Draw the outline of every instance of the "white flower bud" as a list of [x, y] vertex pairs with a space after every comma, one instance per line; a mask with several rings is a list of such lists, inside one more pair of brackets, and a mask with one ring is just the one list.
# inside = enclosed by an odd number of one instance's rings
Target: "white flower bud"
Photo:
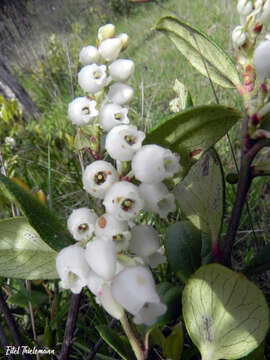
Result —
[[116, 218], [109, 214], [105, 214], [98, 218], [96, 224], [95, 233], [97, 237], [104, 238], [115, 242], [118, 251], [127, 250], [131, 236], [128, 226], [128, 222], [124, 221], [117, 220]]
[[113, 127], [107, 135], [105, 144], [105, 148], [111, 157], [116, 160], [124, 161], [128, 161], [132, 159], [134, 155], [142, 146], [142, 141], [144, 140], [145, 136], [144, 132], [137, 130], [136, 126], [128, 125], [118, 125], [120, 126]]
[[106, 131], [107, 131], [111, 130], [114, 126], [122, 124], [129, 124], [129, 120], [127, 116], [128, 110], [127, 108], [124, 108], [117, 104], [105, 104], [100, 110], [99, 114], [99, 118], [100, 126]]
[[82, 68], [78, 74], [78, 82], [82, 89], [87, 92], [93, 94], [94, 94], [102, 90], [106, 84], [107, 79], [106, 76], [106, 67], [105, 65], [101, 65], [99, 66], [95, 64], [90, 64], [92, 65], [87, 65]]
[[73, 124], [77, 125], [78, 126], [85, 125], [91, 123], [98, 115], [98, 111], [96, 108], [96, 101], [92, 101], [90, 100], [86, 97], [80, 97], [75, 99], [69, 104], [68, 109], [68, 115]]
[[247, 38], [247, 34], [242, 26], [238, 26], [233, 30], [232, 35], [232, 40], [235, 48], [239, 48], [240, 47], [246, 42]]
[[98, 50], [95, 46], [90, 45], [82, 48], [80, 52], [79, 57], [80, 62], [84, 65], [87, 65], [95, 63], [97, 64], [99, 62], [100, 58], [100, 54]]
[[175, 199], [173, 194], [169, 192], [166, 186], [162, 183], [154, 184], [150, 184], [142, 183], [139, 187], [139, 189], [141, 196], [145, 201], [145, 210], [151, 212], [157, 213], [161, 218], [166, 218], [169, 213], [176, 211]]
[[7, 136], [6, 138], [5, 136], [5, 144], [8, 145], [13, 148], [14, 146], [15, 148], [16, 143], [15, 139], [12, 137]]
[[248, 0], [238, 0], [237, 9], [238, 13], [242, 16], [247, 16], [252, 12], [253, 8], [252, 1]]
[[110, 280], [115, 274], [116, 270], [117, 250], [115, 245], [113, 241], [97, 238], [95, 238], [87, 244], [85, 252], [85, 257], [87, 262], [91, 268], [97, 275], [106, 280]]
[[132, 169], [134, 172], [136, 178], [142, 182], [149, 183], [159, 183], [165, 179], [170, 178], [180, 170], [179, 157], [178, 155], [174, 154], [169, 150], [157, 145], [145, 145], [135, 154], [132, 160]]
[[121, 49], [122, 51], [126, 49], [128, 46], [130, 38], [129, 37], [126, 33], [122, 33], [117, 36], [122, 42], [122, 49]]
[[152, 267], [155, 267], [162, 263], [166, 262], [166, 258], [160, 252], [160, 246], [159, 235], [157, 231], [151, 226], [147, 225], [135, 225], [131, 230], [131, 239], [129, 249], [131, 252], [140, 257], [143, 258], [144, 262]]
[[123, 45], [121, 39], [117, 38], [110, 38], [101, 42], [98, 49], [100, 54], [104, 60], [105, 59], [107, 61], [113, 61], [118, 57]]
[[80, 241], [84, 241], [89, 240], [92, 236], [94, 232], [95, 228], [95, 223], [97, 219], [97, 216], [93, 210], [86, 208], [80, 208], [78, 209], [74, 209], [69, 217], [68, 216], [67, 225], [68, 229], [72, 235], [75, 240]]
[[113, 62], [109, 67], [109, 73], [113, 80], [118, 81], [126, 81], [133, 74], [135, 67], [135, 65], [133, 61], [128, 59], [118, 59]]
[[255, 68], [260, 80], [263, 81], [267, 78], [270, 78], [270, 64], [269, 60], [270, 54], [270, 40], [263, 40], [257, 47], [254, 52], [253, 61]]
[[115, 29], [115, 25], [111, 24], [107, 24], [103, 26], [101, 26], [98, 30], [98, 40], [101, 41], [106, 40], [106, 39], [114, 37], [116, 28]]
[[109, 89], [108, 96], [110, 100], [114, 103], [121, 105], [127, 104], [133, 97], [134, 93], [134, 90], [128, 85], [119, 82], [112, 84]]
[[[165, 305], [158, 307], [152, 307], [152, 304], [160, 304], [160, 299], [155, 289], [155, 285], [153, 277], [150, 271], [144, 267], [140, 266], [133, 267], [129, 267], [120, 272], [112, 281], [112, 294], [115, 300], [129, 312], [135, 316], [137, 323], [144, 323], [147, 325], [151, 325], [155, 322], [157, 317], [165, 313], [166, 309]], [[147, 315], [142, 321], [142, 314]], [[145, 310], [150, 306], [149, 313]]]
[[108, 162], [101, 160], [99, 160], [92, 163], [86, 167], [83, 176], [82, 180], [84, 189], [90, 194], [94, 197], [97, 198], [103, 199], [106, 193], [113, 183], [118, 182], [118, 175], [116, 169]]
[[121, 318], [124, 314], [124, 310], [122, 306], [116, 302], [112, 295], [111, 288], [110, 284], [105, 283], [107, 284], [104, 284], [100, 292], [98, 297], [100, 303], [107, 312], [113, 317], [119, 320], [121, 319]]
[[106, 194], [103, 203], [106, 209], [106, 212], [111, 214], [119, 220], [129, 220], [136, 217], [140, 212], [143, 208], [144, 202], [141, 197], [137, 186], [131, 183], [124, 181], [114, 183]]
[[80, 293], [82, 287], [86, 285], [88, 276], [89, 276], [90, 269], [85, 259], [85, 250], [76, 244], [63, 248], [58, 254], [56, 258], [56, 269], [58, 273], [61, 280], [60, 285], [61, 286], [66, 289], [70, 289], [74, 293]]

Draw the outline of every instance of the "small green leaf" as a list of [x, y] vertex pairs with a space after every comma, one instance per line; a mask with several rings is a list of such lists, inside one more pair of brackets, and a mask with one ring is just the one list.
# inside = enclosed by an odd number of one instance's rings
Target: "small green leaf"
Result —
[[193, 342], [199, 349], [203, 360], [237, 359], [247, 355], [261, 344], [269, 328], [269, 310], [264, 295], [257, 286], [249, 281], [243, 275], [238, 274], [227, 268], [218, 264], [209, 264], [201, 267], [189, 280], [183, 292], [182, 304], [183, 306], [183, 315], [187, 330]]
[[73, 239], [63, 227], [52, 212], [35, 197], [4, 175], [0, 174], [0, 189], [7, 198], [15, 203], [29, 222], [39, 235], [43, 241], [47, 243], [53, 250], [59, 251], [63, 248], [74, 243]]
[[237, 86], [240, 82], [239, 75], [234, 64], [230, 58], [220, 46], [199, 29], [191, 25], [179, 18], [171, 15], [161, 18], [155, 28], [158, 30], [163, 32], [170, 38], [177, 48], [196, 69], [203, 75], [208, 77], [208, 72], [212, 81], [226, 88], [231, 88]]
[[156, 328], [154, 328], [151, 332], [151, 337], [154, 343], [155, 344], [156, 344], [162, 348], [163, 348], [165, 340], [165, 337], [162, 332], [157, 326]]
[[36, 306], [43, 304], [48, 301], [48, 297], [46, 294], [36, 290], [31, 290], [31, 296], [28, 292], [24, 287], [24, 290], [19, 291], [9, 297], [7, 301], [8, 303], [13, 304], [17, 306], [23, 307], [28, 306], [29, 302], [35, 307]]
[[168, 118], [159, 123], [151, 129], [144, 140], [144, 144], [157, 144], [170, 149], [175, 152], [179, 153], [181, 158], [181, 163], [184, 173], [211, 147], [226, 134], [235, 123], [242, 117], [242, 113], [234, 109], [219, 105], [203, 105], [196, 107], [190, 108]]
[[96, 328], [100, 335], [108, 345], [112, 347], [124, 360], [135, 360], [135, 356], [128, 342], [124, 342], [121, 338], [116, 332], [106, 325], [98, 325], [100, 326], [96, 326]]
[[163, 346], [163, 353], [165, 357], [170, 359], [173, 360], [179, 360], [181, 357], [183, 351], [184, 339], [184, 335], [182, 323], [179, 323], [174, 327], [172, 332], [166, 339]]
[[153, 327], [154, 328], [158, 326], [166, 324], [171, 321], [175, 320], [178, 316], [180, 316], [181, 293], [182, 289], [178, 286], [170, 286], [167, 291], [164, 292], [163, 293], [159, 291], [160, 288], [164, 291], [164, 289], [160, 283], [157, 287], [157, 292], [158, 292], [161, 299], [161, 302], [167, 305], [167, 310], [165, 314], [159, 317], [157, 321]]
[[80, 150], [85, 148], [86, 147], [90, 147], [91, 145], [91, 138], [90, 136], [86, 134], [81, 131], [76, 134], [74, 141], [74, 146], [76, 150]]
[[216, 152], [212, 149], [191, 168], [187, 176], [174, 188], [174, 193], [181, 209], [194, 226], [201, 230], [201, 231], [210, 235], [213, 243], [217, 240], [223, 220], [224, 200], [224, 182], [221, 164]]
[[168, 262], [173, 270], [180, 279], [181, 281], [186, 282], [191, 274], [199, 268], [201, 264], [201, 232], [197, 229], [188, 221], [182, 221], [172, 225], [167, 229], [165, 239], [165, 246]]
[[270, 244], [267, 244], [261, 251], [256, 254], [245, 268], [243, 272], [246, 274], [258, 274], [266, 271], [270, 269]]
[[[54, 279], [58, 278], [55, 266], [55, 261], [57, 253], [51, 248], [40, 238], [38, 234], [28, 223], [24, 217], [15, 217], [14, 218], [6, 219], [0, 221], [0, 276], [15, 278], [32, 280], [37, 279]], [[14, 302], [17, 299], [15, 295], [9, 300]], [[37, 297], [32, 299], [38, 302], [41, 301]], [[29, 299], [24, 300], [31, 300], [30, 296]]]
[[177, 113], [189, 107], [193, 106], [192, 98], [191, 97], [190, 93], [183, 83], [176, 79], [175, 82], [173, 89], [176, 93], [177, 97], [170, 101], [169, 106], [171, 111], [175, 113]]
[[253, 165], [253, 171], [258, 175], [270, 175], [270, 151], [269, 146], [261, 151], [260, 152], [255, 158], [252, 165]]

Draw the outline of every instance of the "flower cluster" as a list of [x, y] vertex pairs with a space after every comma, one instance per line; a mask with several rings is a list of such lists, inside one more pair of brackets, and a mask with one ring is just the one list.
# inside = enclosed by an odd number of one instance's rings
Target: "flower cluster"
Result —
[[152, 325], [166, 310], [166, 306], [162, 304], [155, 288], [155, 283], [149, 267], [154, 268], [165, 262], [165, 258], [158, 233], [152, 226], [145, 224], [136, 225], [136, 221], [142, 210], [153, 212], [165, 219], [169, 213], [176, 210], [175, 198], [163, 181], [171, 178], [180, 171], [179, 156], [167, 149], [154, 144], [143, 145], [145, 134], [129, 123], [127, 103], [133, 98], [133, 88], [125, 83], [135, 70], [133, 60], [117, 58], [127, 46], [129, 37], [125, 34], [115, 35], [115, 26], [109, 23], [98, 30], [98, 47], [90, 46], [84, 47], [80, 53], [80, 60], [83, 66], [78, 75], [79, 85], [87, 95], [73, 100], [69, 105], [68, 113], [71, 121], [81, 129], [85, 126], [92, 123], [96, 124], [101, 133], [106, 135], [104, 147], [110, 158], [94, 160], [84, 170], [82, 180], [84, 189], [94, 199], [103, 203], [104, 212], [100, 215], [93, 209], [84, 208], [74, 209], [67, 221], [68, 229], [77, 243], [62, 250], [57, 256], [56, 267], [61, 279], [61, 286], [75, 293], [81, 292], [82, 287], [87, 286], [96, 297], [97, 302], [112, 316], [118, 319], [122, 317], [125, 309], [134, 316], [134, 323]]

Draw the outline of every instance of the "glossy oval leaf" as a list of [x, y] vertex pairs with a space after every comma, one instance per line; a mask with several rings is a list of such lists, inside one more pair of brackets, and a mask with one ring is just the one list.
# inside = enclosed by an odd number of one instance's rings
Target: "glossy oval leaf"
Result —
[[167, 229], [164, 243], [166, 251], [168, 262], [175, 273], [180, 279], [182, 281], [186, 283], [191, 274], [193, 274], [201, 265], [201, 250], [202, 246], [201, 237], [201, 232], [196, 228], [188, 221], [182, 221], [172, 225]]
[[183, 353], [184, 339], [184, 335], [182, 323], [178, 323], [173, 329], [171, 333], [165, 340], [163, 346], [163, 354], [166, 359], [177, 360], [181, 359], [182, 351]]
[[177, 48], [196, 69], [203, 75], [207, 77], [210, 76], [212, 81], [226, 88], [232, 88], [236, 86], [240, 83], [239, 75], [235, 65], [230, 58], [221, 47], [218, 46], [212, 39], [199, 29], [177, 17], [170, 15], [161, 18], [156, 25], [155, 29], [163, 32], [167, 35]]
[[223, 219], [224, 201], [225, 192], [224, 191], [224, 179], [221, 164], [217, 154], [213, 149], [211, 149], [191, 168], [187, 176], [175, 187], [174, 192], [176, 198], [181, 209], [196, 228], [200, 229], [201, 231], [210, 235], [213, 244], [217, 240], [221, 227]]
[[24, 217], [15, 217], [13, 218], [5, 219], [0, 221], [0, 276], [11, 278], [15, 278], [32, 280], [39, 279], [54, 279], [58, 278], [55, 265], [55, 261], [57, 253], [42, 240], [36, 231], [32, 228]]
[[227, 268], [218, 264], [210, 264], [202, 267], [190, 278], [183, 292], [183, 296], [182, 300], [184, 321], [188, 332], [193, 342], [199, 349], [203, 360], [236, 359], [246, 356], [261, 344], [269, 328], [269, 310], [264, 296], [260, 289], [254, 284], [249, 281], [242, 275], [238, 274]]
[[206, 151], [220, 140], [230, 129], [236, 122], [242, 118], [242, 114], [240, 111], [220, 105], [203, 105], [197, 107], [189, 108], [158, 123], [149, 132], [144, 140], [144, 144], [157, 144], [166, 147], [179, 154], [181, 158], [181, 165], [183, 168], [183, 173], [186, 173], [189, 169]]
[[161, 325], [164, 325], [171, 321], [175, 320], [179, 315], [180, 317], [181, 294], [182, 290], [180, 286], [177, 285], [175, 286], [170, 285], [170, 287], [165, 288], [162, 283], [157, 286], [157, 291], [163, 304], [167, 305], [167, 309], [166, 313], [158, 318], [157, 322], [153, 326], [152, 328], [154, 328]]
[[0, 174], [0, 191], [11, 201], [15, 203], [22, 213], [27, 219], [30, 224], [36, 231], [44, 242], [46, 242], [53, 250], [59, 251], [63, 248], [74, 243], [72, 238], [62, 226], [62, 225], [48, 207], [21, 187], [4, 175]]

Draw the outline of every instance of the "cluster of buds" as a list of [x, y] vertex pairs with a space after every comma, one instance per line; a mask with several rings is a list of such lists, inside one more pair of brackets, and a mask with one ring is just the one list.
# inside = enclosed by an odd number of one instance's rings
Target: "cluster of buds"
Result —
[[115, 27], [110, 23], [98, 29], [98, 47], [88, 46], [81, 49], [80, 60], [84, 66], [80, 71], [78, 77], [79, 84], [87, 95], [73, 100], [69, 105], [68, 113], [72, 122], [82, 129], [86, 125], [95, 123], [105, 137], [106, 160], [99, 159], [90, 163], [84, 170], [82, 180], [84, 189], [96, 201], [103, 204], [103, 213], [98, 215], [94, 209], [82, 208], [73, 210], [67, 221], [68, 229], [77, 243], [62, 250], [57, 256], [56, 267], [63, 287], [77, 294], [86, 285], [95, 296], [97, 301], [109, 314], [117, 319], [121, 319], [125, 310], [134, 315], [134, 323], [152, 325], [166, 310], [166, 306], [162, 303], [156, 291], [154, 279], [150, 270], [165, 262], [164, 250], [160, 243], [159, 233], [149, 224], [135, 224], [142, 211], [150, 211], [165, 219], [169, 213], [176, 210], [175, 198], [163, 181], [171, 178], [180, 171], [179, 156], [167, 149], [154, 144], [142, 145], [146, 135], [135, 126], [129, 124], [127, 103], [132, 99], [134, 89], [125, 83], [134, 71], [134, 61], [127, 59], [118, 59], [119, 55], [127, 46], [128, 38], [126, 34], [115, 35]]
[[243, 98], [247, 114], [250, 119], [249, 124], [249, 134], [251, 138], [255, 139], [262, 136], [268, 136], [267, 132], [262, 129], [262, 123], [263, 117], [270, 109], [269, 102], [269, 89], [270, 67], [269, 57], [270, 55], [270, 40], [268, 36], [257, 44], [263, 29], [265, 29], [270, 19], [270, 0], [238, 0], [237, 10], [240, 16], [240, 25], [235, 28], [232, 33], [232, 41], [237, 53], [237, 60], [243, 76], [243, 85], [240, 85], [238, 89]]

